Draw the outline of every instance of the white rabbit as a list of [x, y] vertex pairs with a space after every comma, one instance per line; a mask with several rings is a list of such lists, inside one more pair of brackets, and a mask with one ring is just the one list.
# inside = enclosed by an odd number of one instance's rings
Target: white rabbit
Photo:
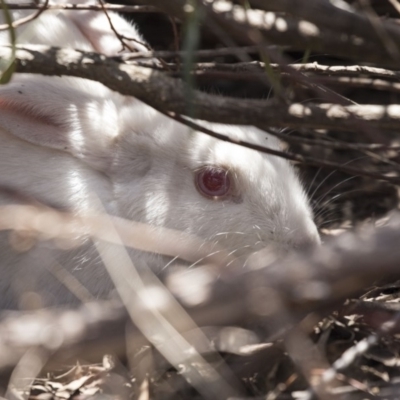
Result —
[[[91, 193], [97, 193], [108, 213], [132, 220], [183, 231], [220, 245], [245, 260], [252, 252], [272, 243], [282, 251], [319, 243], [319, 237], [305, 193], [293, 168], [286, 160], [215, 139], [190, 129], [168, 118], [136, 99], [122, 96], [96, 82], [76, 78], [15, 74], [9, 84], [0, 87], [0, 187], [15, 189], [44, 203], [79, 214], [92, 210]], [[17, 307], [23, 293], [40, 291], [43, 305], [74, 302], [74, 295], [47, 272], [47, 266], [57, 261], [80, 281], [96, 297], [105, 297], [113, 287], [95, 249], [87, 242], [75, 250], [62, 251], [49, 243], [43, 243], [26, 253], [16, 254], [8, 244], [8, 231], [0, 236], [1, 261], [0, 308]], [[17, 29], [19, 44], [46, 44], [100, 52], [109, 55], [116, 55], [121, 47], [104, 14], [91, 11], [46, 11], [37, 19]], [[281, 144], [273, 137], [251, 126], [232, 126], [200, 122], [215, 131], [278, 150]], [[135, 266], [147, 265], [159, 272], [169, 260], [164, 257], [132, 250], [131, 255]], [[118, 15], [110, 13], [115, 27], [127, 36], [143, 42], [137, 31]], [[0, 43], [8, 43], [8, 32], [1, 32]], [[0, 192], [0, 204], [11, 200]], [[13, 12], [15, 20], [28, 12]], [[136, 42], [130, 43], [139, 50], [145, 48]]]

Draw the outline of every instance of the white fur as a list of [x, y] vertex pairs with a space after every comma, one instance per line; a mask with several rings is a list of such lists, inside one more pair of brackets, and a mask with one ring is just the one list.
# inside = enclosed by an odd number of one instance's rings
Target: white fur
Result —
[[[90, 193], [96, 192], [109, 213], [137, 221], [184, 231], [215, 242], [245, 259], [252, 252], [272, 243], [282, 251], [320, 242], [306, 197], [294, 170], [285, 160], [214, 139], [202, 133], [196, 132], [164, 116], [138, 100], [114, 93], [99, 83], [75, 78], [18, 74], [13, 77], [12, 82], [0, 88], [0, 185], [17, 189], [43, 202], [80, 213], [91, 210]], [[74, 297], [47, 273], [46, 266], [57, 260], [85, 285], [97, 297], [105, 297], [112, 287], [106, 272], [90, 242], [75, 250], [63, 252], [46, 243], [24, 254], [16, 256], [6, 244], [6, 236], [3, 232], [0, 248], [2, 252], [0, 291], [0, 306], [18, 306], [18, 294], [41, 289], [45, 304], [69, 302]], [[44, 12], [39, 19], [18, 29], [18, 43], [47, 44], [101, 52], [108, 55], [116, 54], [122, 48], [101, 12]], [[194, 184], [194, 171], [203, 165], [223, 165], [232, 172], [239, 195], [238, 202], [231, 199], [216, 201], [200, 196]], [[279, 142], [273, 137], [252, 127], [241, 127], [201, 122], [206, 126], [218, 132], [275, 149], [279, 149]], [[130, 255], [138, 266], [145, 264], [157, 270], [162, 269], [168, 260], [159, 256], [133, 251]], [[119, 16], [111, 13], [115, 26], [127, 36], [143, 41], [135, 29]], [[8, 32], [1, 32], [0, 43], [8, 42]], [[14, 12], [14, 19], [25, 16], [28, 12]], [[0, 204], [11, 200], [0, 195]], [[133, 47], [143, 49], [142, 45], [132, 42]]]

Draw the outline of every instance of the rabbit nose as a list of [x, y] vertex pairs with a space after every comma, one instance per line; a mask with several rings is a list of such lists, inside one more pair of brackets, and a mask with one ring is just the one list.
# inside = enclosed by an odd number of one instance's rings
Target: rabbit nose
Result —
[[318, 232], [316, 228], [312, 232], [301, 235], [297, 241], [293, 243], [296, 250], [305, 251], [309, 250], [321, 244], [321, 240]]

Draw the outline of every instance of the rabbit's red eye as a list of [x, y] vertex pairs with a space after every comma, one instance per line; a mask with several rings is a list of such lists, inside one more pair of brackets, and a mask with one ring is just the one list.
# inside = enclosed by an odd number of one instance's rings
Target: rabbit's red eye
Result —
[[231, 186], [231, 182], [228, 171], [226, 169], [219, 167], [209, 166], [201, 169], [196, 172], [195, 180], [196, 186], [199, 192], [204, 196], [214, 198], [218, 198], [226, 196], [229, 192]]

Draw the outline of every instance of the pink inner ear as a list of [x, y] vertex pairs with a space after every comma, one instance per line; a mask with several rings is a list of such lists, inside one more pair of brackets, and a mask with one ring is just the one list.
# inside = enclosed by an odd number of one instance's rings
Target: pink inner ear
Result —
[[49, 116], [39, 112], [34, 106], [21, 102], [17, 102], [14, 100], [10, 101], [0, 97], [0, 130], [5, 130], [9, 133], [21, 139], [37, 145], [63, 150], [67, 149], [70, 145], [65, 127], [60, 126]]
[[32, 119], [32, 124], [39, 123], [49, 125], [53, 125], [56, 129], [57, 123], [48, 116], [42, 115], [35, 111], [32, 107], [22, 103], [17, 103], [13, 101], [8, 101], [0, 97], [0, 111], [6, 111], [14, 113], [28, 119]]

